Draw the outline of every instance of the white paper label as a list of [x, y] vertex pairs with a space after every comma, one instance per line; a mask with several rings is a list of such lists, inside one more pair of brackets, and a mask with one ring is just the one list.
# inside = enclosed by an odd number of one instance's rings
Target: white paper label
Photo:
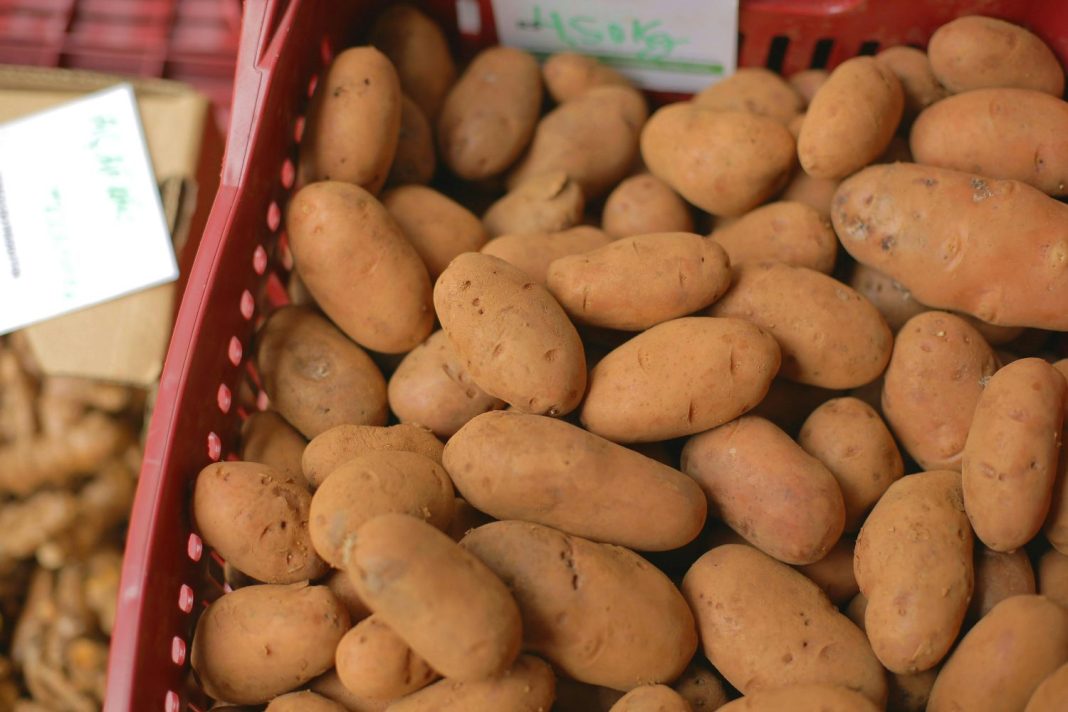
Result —
[[526, 49], [540, 55], [561, 51], [574, 51], [595, 57], [623, 73], [644, 88], [667, 91], [696, 92], [733, 73], [736, 64], [739, 0], [583, 0], [494, 0], [493, 7], [499, 43]]
[[0, 126], [0, 333], [152, 286], [177, 279], [178, 270], [131, 85], [123, 84]]

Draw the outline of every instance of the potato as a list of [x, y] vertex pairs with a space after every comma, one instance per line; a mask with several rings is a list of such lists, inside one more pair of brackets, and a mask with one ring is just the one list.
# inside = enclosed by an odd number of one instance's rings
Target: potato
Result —
[[309, 527], [312, 543], [320, 556], [337, 568], [344, 568], [344, 550], [348, 541], [363, 524], [381, 514], [398, 512], [421, 518], [440, 530], [447, 527], [452, 517], [455, 497], [451, 481], [440, 465], [419, 453], [400, 451], [375, 451], [349, 460], [333, 471], [321, 484], [311, 500]]
[[694, 104], [719, 111], [746, 112], [770, 118], [786, 125], [803, 110], [804, 100], [795, 88], [779, 75], [767, 69], [758, 67], [738, 68], [735, 73], [711, 85], [695, 95], [692, 100]]
[[389, 707], [390, 701], [374, 700], [360, 697], [349, 691], [341, 682], [335, 669], [331, 669], [329, 672], [314, 679], [309, 685], [309, 689], [320, 695], [338, 703], [348, 712], [383, 712]]
[[242, 704], [262, 703], [302, 685], [332, 667], [334, 648], [349, 626], [348, 614], [327, 587], [299, 583], [287, 585], [254, 585], [238, 589], [217, 599], [199, 617], [191, 648], [191, 664], [205, 693], [218, 700]]
[[369, 46], [346, 49], [336, 56], [319, 83], [308, 110], [301, 146], [299, 185], [327, 180], [354, 184], [376, 195], [387, 178], [397, 148], [402, 112], [402, 96], [398, 75], [389, 59], [381, 51]]
[[1048, 677], [1035, 689], [1023, 712], [1056, 712], [1063, 704], [1064, 700], [1068, 698], [1068, 664], [1064, 664]]
[[307, 443], [303, 436], [290, 425], [275, 410], [253, 412], [242, 424], [240, 458], [245, 461], [262, 463], [271, 466], [304, 486], [308, 486], [301, 467], [301, 458]]
[[289, 240], [297, 270], [316, 302], [331, 320], [352, 339], [366, 348], [387, 353], [399, 353], [409, 350], [431, 333], [434, 317], [430, 301], [431, 287], [427, 271], [418, 253], [386, 210], [375, 198], [357, 186], [340, 182], [328, 181], [309, 185], [299, 191], [290, 201], [287, 219]]
[[899, 331], [889, 366], [886, 371], [882, 397], [882, 409], [888, 423], [901, 444], [922, 467], [929, 469], [961, 469], [962, 456], [974, 413], [985, 384], [997, 369], [996, 356], [977, 331], [958, 316], [938, 311], [928, 311], [913, 317]]
[[1030, 561], [1025, 551], [1021, 549], [1011, 553], [1005, 553], [992, 550], [979, 544], [975, 549], [974, 578], [974, 589], [966, 619], [969, 623], [976, 621], [986, 615], [996, 604], [1005, 599], [1016, 595], [1035, 594], [1036, 590], [1035, 578]]
[[904, 470], [903, 460], [892, 435], [874, 408], [856, 398], [845, 397], [830, 400], [815, 409], [802, 426], [798, 439], [799, 446], [826, 466], [840, 486], [845, 504], [845, 530], [851, 532], [857, 531], [869, 510], [892, 483], [902, 477]]
[[546, 89], [556, 103], [562, 103], [575, 98], [597, 87], [609, 85], [631, 86], [629, 80], [618, 72], [594, 58], [574, 52], [559, 52], [553, 54], [546, 59], [542, 67], [542, 74]]
[[811, 564], [825, 557], [841, 535], [845, 518], [842, 493], [832, 474], [815, 458], [807, 454], [784, 433], [768, 421], [755, 416], [745, 416], [691, 438], [683, 448], [681, 469], [698, 482], [708, 498], [710, 510], [757, 548], [781, 561], [794, 564]]
[[796, 438], [806, 418], [818, 407], [829, 400], [841, 395], [841, 391], [831, 390], [798, 383], [784, 378], [775, 378], [764, 399], [749, 412], [753, 415], [757, 415], [770, 421], [789, 434]]
[[844, 687], [820, 684], [805, 684], [758, 692], [733, 701], [719, 708], [723, 712], [777, 712], [788, 709], [794, 712], [875, 712], [881, 708], [862, 695]]
[[356, 425], [340, 425], [325, 431], [310, 442], [304, 452], [302, 463], [304, 475], [313, 486], [317, 487], [337, 468], [350, 460], [374, 451], [405, 451], [418, 453], [440, 464], [443, 445], [429, 430], [410, 424], [400, 424], [387, 427]]
[[585, 391], [587, 374], [583, 346], [576, 330], [561, 307], [544, 288], [532, 282], [524, 272], [493, 256], [468, 252], [456, 258], [439, 278], [434, 288], [434, 302], [442, 327], [468, 373], [483, 390], [525, 412], [554, 415], [565, 415], [577, 406]]
[[461, 205], [436, 190], [422, 186], [409, 185], [393, 189], [383, 195], [382, 203], [422, 259], [432, 280], [436, 279], [452, 259], [463, 252], [478, 251], [486, 241], [487, 236], [478, 217]]
[[548, 525], [571, 534], [646, 551], [663, 551], [681, 547], [695, 538], [705, 523], [706, 507], [703, 493], [693, 481], [673, 469], [570, 424], [541, 416], [493, 411], [474, 418], [449, 440], [442, 460], [462, 496], [476, 508], [500, 520], [516, 519]]
[[837, 239], [827, 219], [812, 207], [800, 202], [783, 201], [771, 203], [755, 209], [724, 227], [717, 228], [711, 235], [726, 251], [733, 266], [745, 262], [777, 261], [829, 274], [833, 270], [837, 253]]
[[367, 605], [359, 596], [346, 572], [341, 570], [334, 570], [322, 581], [331, 591], [349, 613], [351, 622], [355, 624], [371, 615], [371, 612]]
[[273, 699], [264, 712], [346, 712], [346, 708], [340, 704], [328, 698], [311, 691], [300, 691], [286, 694]]
[[443, 680], [414, 694], [394, 702], [389, 708], [389, 712], [495, 712], [499, 711], [518, 712], [547, 712], [553, 704], [555, 693], [555, 678], [549, 665], [534, 656], [521, 655], [511, 668], [494, 677], [470, 681]]
[[813, 563], [795, 567], [818, 586], [836, 606], [843, 607], [860, 591], [853, 572], [853, 564], [855, 541], [842, 537], [823, 558]]
[[932, 668], [945, 656], [957, 637], [973, 591], [973, 543], [971, 530], [964, 512], [960, 473], [943, 470], [910, 475], [894, 483], [877, 503], [862, 527], [855, 550], [854, 568], [857, 581], [868, 602], [865, 614], [865, 627], [874, 652], [885, 667], [895, 673], [914, 673]]
[[269, 316], [257, 335], [256, 364], [266, 391], [275, 409], [305, 437], [312, 438], [330, 428], [343, 423], [374, 425], [385, 424], [387, 416], [386, 383], [378, 368], [368, 355], [325, 319], [306, 307], [288, 307], [277, 310]]
[[492, 523], [471, 531], [460, 543], [506, 582], [515, 595], [523, 615], [524, 648], [547, 658], [559, 671], [576, 680], [626, 691], [640, 685], [671, 681], [681, 674], [696, 650], [697, 638], [693, 617], [682, 596], [666, 576], [636, 554], [621, 547], [596, 543], [532, 523], [508, 521]]
[[617, 701], [611, 708], [609, 712], [692, 712], [692, 708], [686, 700], [671, 688], [664, 685], [648, 685], [634, 688]]
[[391, 700], [414, 692], [433, 682], [438, 676], [395, 632], [376, 615], [372, 615], [351, 628], [339, 641], [335, 656], [337, 673], [344, 686], [357, 695], [373, 699]]
[[805, 116], [804, 114], [799, 114], [794, 116], [787, 125], [787, 127], [795, 141], [799, 138], [802, 126], [804, 122]]
[[606, 193], [628, 174], [638, 154], [638, 137], [648, 115], [644, 97], [632, 87], [611, 85], [593, 88], [575, 98], [563, 103], [543, 117], [538, 125], [528, 151], [508, 177], [508, 188], [514, 188], [529, 178], [561, 170], [577, 183], [586, 199], [595, 199]]
[[553, 233], [501, 235], [487, 242], [481, 252], [501, 259], [518, 268], [540, 285], [545, 284], [550, 266], [555, 260], [572, 255], [582, 254], [605, 246], [611, 243], [611, 239], [599, 229], [588, 226], [579, 226]]
[[415, 102], [406, 96], [402, 96], [401, 118], [396, 151], [386, 181], [388, 185], [427, 184], [433, 177], [436, 166], [436, 159], [433, 134], [429, 121]]
[[782, 349], [782, 376], [799, 382], [826, 388], [852, 388], [872, 381], [882, 373], [890, 357], [893, 341], [889, 328], [873, 305], [849, 287], [828, 276], [810, 269], [779, 263], [744, 263], [735, 267], [735, 280], [730, 290], [707, 310], [709, 316], [747, 319], [772, 334]]
[[622, 180], [608, 196], [603, 209], [601, 227], [611, 238], [616, 239], [637, 235], [664, 232], [694, 232], [694, 223], [691, 209], [665, 182], [649, 173], [641, 173]]
[[962, 457], [963, 489], [966, 511], [978, 538], [995, 551], [1011, 552], [1029, 542], [1041, 529], [1050, 507], [1052, 489], [1057, 472], [1060, 436], [1063, 425], [1067, 384], [1059, 372], [1040, 358], [1026, 358], [1015, 361], [994, 373], [979, 396]]
[[810, 102], [797, 144], [798, 157], [805, 172], [819, 178], [842, 178], [875, 161], [888, 146], [902, 118], [904, 99], [901, 83], [890, 69], [872, 57], [860, 56], [845, 61], [835, 69]]
[[560, 170], [528, 178], [489, 207], [483, 216], [483, 223], [489, 238], [507, 234], [523, 235], [559, 232], [577, 225], [582, 219], [585, 203], [585, 199], [579, 184]]
[[991, 346], [1005, 345], [1019, 338], [1025, 331], [1023, 327], [1018, 327], [990, 324], [979, 319], [969, 314], [960, 313], [959, 315], [976, 329]]
[[470, 63], [448, 94], [438, 117], [437, 134], [441, 158], [456, 175], [466, 180], [479, 180], [503, 173], [518, 159], [530, 141], [539, 117], [542, 99], [540, 71], [537, 62], [530, 54], [514, 48], [498, 46], [482, 50]]
[[662, 180], [692, 204], [712, 214], [730, 216], [743, 214], [766, 200], [785, 186], [795, 160], [795, 143], [788, 130], [773, 119], [742, 112], [723, 112], [689, 103], [676, 103], [663, 107], [652, 115], [641, 133], [641, 155], [650, 172]]
[[910, 318], [930, 309], [917, 301], [905, 287], [886, 275], [861, 263], [855, 263], [850, 281], [850, 286], [871, 302], [883, 316], [892, 332], [897, 333]]
[[839, 184], [837, 179], [814, 178], [802, 170], [798, 170], [788, 184], [779, 197], [780, 200], [804, 203], [814, 209], [824, 218], [830, 218], [832, 200]]
[[780, 363], [780, 349], [772, 336], [757, 326], [738, 319], [713, 319], [705, 317], [688, 317], [659, 324], [636, 336], [611, 352], [592, 369], [588, 393], [580, 415], [583, 425], [593, 433], [617, 442], [653, 442], [697, 433], [727, 422], [748, 411], [764, 397]]
[[980, 712], [987, 710], [1022, 709], [1042, 680], [1068, 661], [1068, 610], [1045, 597], [1033, 595], [1022, 595], [1009, 598], [996, 605], [964, 638], [945, 664], [934, 685], [927, 709], [931, 712], [966, 709]]
[[557, 679], [556, 698], [551, 712], [610, 712], [611, 707], [623, 696], [623, 692], [604, 687], [579, 682], [560, 675]]
[[206, 543], [215, 549], [229, 563], [252, 578], [268, 583], [284, 584], [318, 578], [326, 573], [327, 567], [314, 550], [308, 532], [310, 494], [303, 479], [296, 479], [272, 467], [256, 463], [223, 461], [210, 464], [198, 474], [194, 488], [192, 509], [196, 528]]
[[469, 503], [461, 497], [456, 497], [453, 518], [446, 532], [454, 541], [459, 541], [471, 530], [493, 521], [491, 517], [476, 509]]
[[441, 29], [435, 22], [411, 5], [399, 4], [386, 6], [378, 16], [371, 30], [370, 42], [385, 54], [395, 67], [402, 89], [418, 106], [427, 119], [435, 120], [448, 92], [456, 79], [456, 68], [446, 39]]
[[911, 124], [920, 113], [933, 104], [945, 98], [948, 94], [946, 88], [942, 86], [934, 75], [927, 54], [922, 50], [907, 45], [896, 45], [882, 50], [874, 58], [898, 78], [903, 91], [904, 103], [903, 122], [906, 126]]
[[1068, 608], [1068, 556], [1054, 549], [1042, 555], [1038, 563], [1038, 592]]
[[681, 589], [697, 618], [704, 654], [727, 681], [746, 695], [799, 684], [815, 683], [844, 686], [856, 691], [882, 706], [887, 694], [885, 675], [861, 631], [835, 608], [819, 588], [798, 572], [747, 545], [730, 544], [716, 547], [698, 559], [684, 577]]
[[1012, 87], [1031, 89], [1060, 97], [1064, 90], [1064, 73], [1056, 57], [1041, 39], [1020, 26], [994, 18], [974, 15], [959, 18], [939, 27], [929, 39], [928, 54], [935, 76], [950, 92], [957, 93], [981, 88]]
[[723, 684], [718, 676], [710, 670], [694, 662], [687, 669], [679, 679], [674, 683], [673, 687], [690, 705], [694, 712], [711, 712], [720, 708], [728, 702], [729, 698]]
[[804, 107], [807, 107], [818, 90], [826, 81], [829, 76], [829, 72], [824, 69], [810, 69], [797, 72], [786, 79], [790, 85], [802, 98]]
[[582, 254], [558, 258], [549, 267], [545, 285], [573, 319], [584, 324], [626, 331], [641, 331], [662, 322], [685, 316], [706, 307], [720, 297], [731, 284], [730, 261], [724, 249], [714, 241], [691, 233], [674, 232], [642, 235], [624, 238]]

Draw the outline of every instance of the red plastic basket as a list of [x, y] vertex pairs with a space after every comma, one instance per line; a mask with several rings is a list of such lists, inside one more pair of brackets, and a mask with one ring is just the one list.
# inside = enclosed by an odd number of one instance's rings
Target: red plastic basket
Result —
[[[190, 484], [200, 469], [212, 461], [232, 456], [245, 410], [236, 396], [256, 380], [248, 364], [254, 330], [265, 314], [285, 301], [283, 285], [290, 264], [281, 223], [282, 208], [292, 188], [303, 114], [318, 75], [337, 49], [354, 40], [373, 9], [374, 2], [329, 3], [322, 0], [246, 0], [229, 137], [221, 183], [177, 318], [162, 377], [129, 530], [109, 672], [106, 708], [112, 712], [201, 711], [207, 702], [190, 672], [187, 651], [198, 612], [224, 591], [221, 559], [205, 548], [191, 528], [189, 506]], [[741, 0], [741, 65], [769, 65], [788, 73], [813, 65], [831, 66], [851, 56], [895, 43], [923, 44], [937, 26], [960, 14], [980, 12], [1019, 22], [1046, 38], [1063, 61], [1068, 60], [1068, 3], [1057, 0], [932, 0], [906, 4], [872, 0]], [[481, 28], [474, 34], [453, 37], [463, 52], [495, 41], [488, 0], [481, 1]], [[452, 0], [432, 0], [423, 5], [455, 33], [457, 8]]]

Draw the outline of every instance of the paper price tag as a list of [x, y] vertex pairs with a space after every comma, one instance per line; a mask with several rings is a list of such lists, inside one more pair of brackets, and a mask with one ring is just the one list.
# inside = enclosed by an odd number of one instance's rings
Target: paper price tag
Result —
[[500, 43], [525, 49], [539, 55], [562, 51], [574, 51], [593, 56], [631, 78], [641, 87], [665, 91], [696, 92], [733, 73], [736, 65], [738, 17], [738, 0], [581, 0], [494, 0], [493, 9]]

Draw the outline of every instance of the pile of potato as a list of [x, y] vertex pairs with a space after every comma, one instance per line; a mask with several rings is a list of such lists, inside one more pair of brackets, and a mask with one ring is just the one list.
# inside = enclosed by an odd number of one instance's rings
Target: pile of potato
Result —
[[556, 54], [542, 65], [516, 48], [486, 48], [458, 73], [441, 30], [416, 10], [395, 5], [377, 19], [367, 45], [343, 51], [319, 79], [300, 149], [300, 186], [286, 209], [287, 236], [296, 267], [292, 305], [270, 313], [257, 336], [255, 364], [271, 407], [246, 421], [239, 461], [214, 462], [197, 475], [191, 509], [202, 538], [249, 580], [202, 612], [192, 645], [191, 661], [202, 688], [222, 705], [281, 712], [846, 710], [1063, 710], [1068, 702], [1068, 477], [1062, 455], [1068, 359], [1054, 363], [1068, 315], [1068, 146], [1064, 73], [1050, 49], [1025, 29], [984, 17], [964, 17], [939, 29], [926, 51], [900, 46], [784, 79], [765, 69], [745, 69], [687, 100], [651, 111], [644, 96], [612, 69], [575, 54]]

